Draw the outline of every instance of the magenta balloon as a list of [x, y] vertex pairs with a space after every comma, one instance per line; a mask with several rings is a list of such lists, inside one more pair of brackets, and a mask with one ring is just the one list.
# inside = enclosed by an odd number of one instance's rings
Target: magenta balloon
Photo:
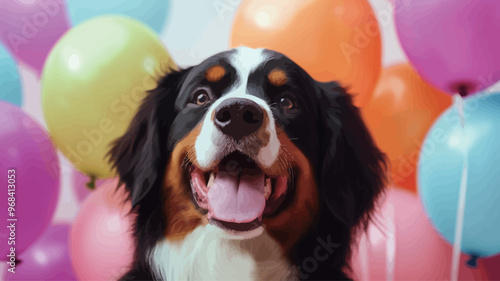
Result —
[[500, 80], [500, 0], [412, 0], [396, 0], [395, 17], [395, 23], [400, 42], [411, 63], [422, 77], [434, 85], [451, 94], [457, 93], [460, 87], [464, 87], [469, 94], [475, 93], [492, 85]]
[[69, 29], [69, 23], [65, 5], [66, 0], [0, 0], [0, 39], [10, 50], [13, 55], [19, 60], [31, 66], [40, 74], [47, 56], [52, 47], [65, 31]]
[[[0, 173], [3, 177], [0, 181], [0, 220], [5, 223], [15, 223], [15, 246], [15, 255], [19, 255], [35, 241], [45, 229], [52, 219], [59, 194], [59, 164], [56, 152], [46, 132], [32, 119], [19, 108], [5, 102], [0, 102]], [[15, 207], [15, 217], [10, 217], [8, 211], [8, 174], [15, 174]], [[3, 226], [0, 230], [0, 241], [5, 244], [0, 247], [0, 260], [5, 260], [10, 251], [10, 247], [6, 247], [7, 241], [13, 235], [7, 227]], [[8, 222], [7, 219], [17, 218], [17, 221]], [[8, 170], [15, 170], [15, 173], [9, 173]]]
[[[386, 193], [387, 197], [381, 200], [381, 207], [375, 215], [368, 229], [368, 234], [365, 245], [358, 245], [353, 254], [352, 268], [354, 273], [354, 280], [388, 280], [387, 269], [387, 261], [391, 259], [388, 250], [393, 249], [394, 254], [392, 258], [394, 263], [393, 280], [450, 280], [452, 256], [452, 248], [433, 228], [426, 216], [417, 197], [413, 194], [405, 190], [393, 188], [389, 188]], [[467, 256], [462, 254], [460, 263], [459, 280], [485, 280], [487, 276], [484, 268], [481, 264], [475, 269], [466, 266]], [[391, 246], [391, 232], [395, 236]], [[359, 250], [364, 248], [368, 249], [364, 252]], [[363, 260], [367, 262], [367, 266], [363, 264]]]
[[70, 225], [51, 225], [41, 236], [26, 252], [21, 255], [21, 262], [17, 268], [15, 275], [6, 271], [4, 280], [9, 281], [36, 280], [42, 281], [61, 280], [77, 280], [72, 270], [68, 246]]
[[99, 186], [90, 195], [81, 206], [79, 213], [73, 223], [70, 238], [70, 253], [72, 260], [72, 266], [76, 276], [81, 280], [116, 280], [120, 277], [130, 268], [134, 252], [134, 242], [132, 234], [132, 226], [134, 219], [133, 215], [130, 215], [131, 205], [130, 201], [126, 201], [127, 195], [122, 188], [117, 191], [117, 181], [112, 181]]

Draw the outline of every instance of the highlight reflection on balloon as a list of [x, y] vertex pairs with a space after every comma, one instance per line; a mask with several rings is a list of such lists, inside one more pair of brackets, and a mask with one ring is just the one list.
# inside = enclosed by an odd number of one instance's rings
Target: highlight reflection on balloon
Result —
[[33, 68], [40, 75], [45, 61], [51, 49], [59, 38], [71, 27], [67, 20], [66, 5], [66, 1], [50, 0], [36, 0], [26, 1], [0, 0], [0, 17], [1, 21], [0, 28], [0, 40], [8, 47], [11, 52], [18, 60], [27, 64]]
[[380, 72], [381, 64], [381, 42], [378, 24], [370, 5], [366, 0], [335, 1], [323, 0], [294, 1], [286, 0], [269, 1], [265, 0], [242, 1], [235, 19], [231, 36], [231, 47], [237, 47], [243, 45], [255, 48], [266, 48], [280, 52], [291, 58], [307, 71], [314, 78], [321, 81], [337, 80], [349, 88], [349, 92], [354, 96], [355, 105], [364, 106], [371, 96]]
[[[417, 197], [408, 191], [392, 187], [387, 189], [387, 193], [378, 203], [379, 207], [368, 228], [366, 236], [356, 245], [351, 262], [354, 280], [450, 280], [450, 276], [452, 256], [452, 247], [445, 242], [434, 230], [426, 216]], [[459, 280], [486, 280], [487, 276], [483, 265], [475, 269], [468, 267], [465, 263], [467, 256], [462, 254], [459, 272]]]
[[500, 1], [494, 0], [460, 0], [446, 1], [424, 0], [413, 1], [395, 0], [396, 7], [395, 18], [395, 24], [400, 42], [411, 63], [425, 80], [437, 87], [451, 94], [455, 94], [461, 91], [471, 94], [481, 91], [500, 80], [500, 39], [498, 35], [500, 28], [500, 21], [496, 20], [500, 12]]
[[109, 149], [109, 144], [124, 133], [147, 91], [156, 87], [156, 82], [160, 77], [176, 67], [162, 43], [153, 31], [137, 21], [128, 18], [113, 16], [106, 16], [89, 20], [70, 30], [53, 48], [45, 66], [42, 81], [42, 104], [48, 128], [56, 145], [81, 172], [98, 177], [112, 177], [113, 173], [106, 157]]
[[71, 265], [71, 260], [69, 254], [69, 235], [70, 225], [53, 225], [49, 226], [42, 236], [24, 253], [20, 256], [21, 260], [15, 274], [5, 272], [5, 280], [11, 281], [36, 280], [43, 281], [62, 280], [66, 281], [77, 280], [73, 272]]
[[408, 64], [401, 64], [386, 68], [382, 72], [380, 79], [369, 103], [362, 110], [364, 119], [379, 148], [387, 155], [391, 163], [391, 172], [393, 183], [397, 186], [416, 193], [416, 169], [420, 148], [427, 132], [436, 118], [451, 104], [451, 98], [441, 91], [425, 82]]
[[[3, 189], [0, 193], [0, 206], [2, 210], [0, 217], [6, 224], [10, 218], [18, 221], [10, 222], [15, 224], [16, 249], [15, 254], [20, 255], [41, 235], [51, 221], [56, 207], [60, 185], [60, 173], [58, 157], [46, 131], [19, 107], [6, 102], [0, 101], [0, 170], [4, 175]], [[1, 247], [0, 256], [4, 259], [9, 253], [10, 247], [6, 247], [7, 241], [11, 234], [6, 225], [0, 228], [0, 240], [6, 243]], [[14, 202], [14, 205], [9, 205], [9, 202]]]
[[455, 230], [459, 192], [463, 173], [464, 153], [467, 158], [467, 186], [461, 246], [462, 252], [481, 257], [494, 255], [500, 253], [500, 210], [497, 205], [500, 198], [500, 191], [498, 177], [500, 173], [500, 141], [500, 93], [483, 93], [464, 100], [464, 128], [462, 128], [456, 106], [450, 107], [435, 123], [427, 135], [421, 151], [418, 169], [418, 176], [419, 192], [426, 211], [435, 228], [452, 244], [455, 239]]
[[110, 181], [101, 186], [98, 186], [83, 203], [71, 229], [70, 243], [72, 264], [75, 274], [80, 280], [115, 280], [125, 273], [129, 268], [132, 261], [135, 247], [132, 235], [132, 225], [135, 217], [130, 214], [131, 206], [130, 201], [126, 201], [127, 197], [123, 186], [117, 190], [117, 181]]

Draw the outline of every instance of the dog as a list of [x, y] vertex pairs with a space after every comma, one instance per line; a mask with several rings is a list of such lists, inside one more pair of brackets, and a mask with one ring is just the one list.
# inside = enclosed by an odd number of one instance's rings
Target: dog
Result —
[[383, 191], [385, 183], [385, 156], [375, 145], [351, 97], [338, 82], [316, 82], [307, 72], [283, 54], [271, 50], [240, 47], [211, 56], [198, 65], [169, 73], [159, 80], [157, 88], [148, 93], [125, 134], [115, 141], [110, 151], [110, 160], [129, 193], [136, 219], [134, 230], [136, 248], [133, 266], [121, 280], [347, 280], [350, 274], [348, 262], [356, 233], [366, 228], [376, 199]]

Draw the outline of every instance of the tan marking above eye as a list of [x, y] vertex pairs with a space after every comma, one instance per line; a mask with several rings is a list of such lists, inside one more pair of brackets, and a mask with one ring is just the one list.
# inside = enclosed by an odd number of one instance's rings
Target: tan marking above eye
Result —
[[269, 82], [273, 85], [276, 86], [281, 86], [285, 84], [288, 80], [287, 74], [282, 69], [278, 68], [274, 68], [268, 75]]
[[219, 65], [214, 65], [212, 66], [206, 70], [205, 75], [205, 79], [209, 81], [210, 82], [217, 82], [221, 80], [224, 76], [226, 72], [225, 68], [223, 66]]

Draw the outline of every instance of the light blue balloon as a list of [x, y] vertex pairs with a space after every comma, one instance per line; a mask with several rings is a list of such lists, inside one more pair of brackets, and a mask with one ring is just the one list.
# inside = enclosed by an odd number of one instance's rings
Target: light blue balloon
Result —
[[0, 100], [9, 102], [16, 105], [21, 106], [22, 104], [22, 90], [19, 75], [18, 69], [16, 63], [10, 54], [2, 44], [0, 44]]
[[145, 1], [129, 0], [70, 0], [67, 4], [71, 20], [74, 26], [86, 20], [100, 15], [111, 14], [126, 16], [139, 20], [147, 24], [157, 32], [160, 33], [168, 17], [170, 5], [168, 0], [149, 0]]
[[464, 152], [468, 153], [467, 191], [466, 195], [462, 242], [461, 246], [462, 252], [477, 256], [489, 256], [500, 253], [500, 93], [482, 93], [465, 100], [464, 112], [465, 128], [461, 126], [456, 105], [452, 105], [434, 124], [428, 133], [421, 149], [418, 176], [419, 193], [422, 199], [424, 207], [434, 226], [450, 244], [454, 242], [459, 193], [463, 167], [463, 158]]

